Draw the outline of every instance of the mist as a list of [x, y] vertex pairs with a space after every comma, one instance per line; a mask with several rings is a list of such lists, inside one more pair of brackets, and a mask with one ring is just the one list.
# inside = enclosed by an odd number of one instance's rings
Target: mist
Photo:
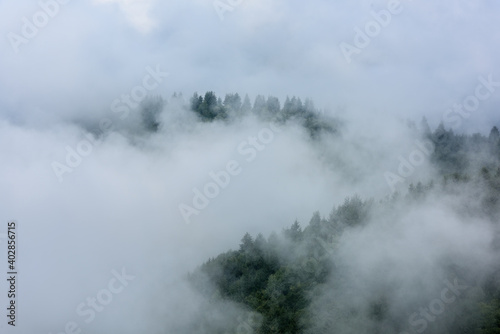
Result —
[[[0, 249], [7, 254], [8, 222], [17, 223], [16, 326], [8, 325], [8, 281], [1, 282], [2, 333], [199, 333], [254, 332], [267, 319], [249, 306], [221, 296], [217, 283], [199, 267], [222, 253], [239, 250], [244, 233], [267, 238], [276, 233], [280, 264], [307, 257], [307, 246], [296, 246], [281, 233], [297, 220], [304, 232], [316, 213], [323, 224], [332, 224], [335, 210], [354, 197], [370, 203], [362, 224], [339, 228], [330, 241], [321, 244], [324, 254], [317, 260], [333, 270], [309, 292], [303, 333], [445, 333], [453, 330], [469, 304], [489, 294], [484, 284], [495, 286], [499, 259], [497, 195], [483, 176], [498, 169], [499, 157], [483, 148], [492, 128], [500, 125], [498, 114], [500, 77], [494, 63], [499, 56], [497, 4], [486, 1], [445, 1], [438, 4], [413, 1], [357, 1], [345, 4], [322, 1], [206, 1], [162, 2], [154, 0], [26, 1], [15, 3], [0, 1], [0, 74], [0, 185]], [[466, 142], [462, 158], [469, 163], [457, 172], [455, 160], [439, 161], [446, 153], [436, 139], [442, 125], [446, 135], [477, 137]], [[307, 114], [282, 115], [255, 111], [258, 97], [278, 102], [280, 111], [291, 98], [315, 102]], [[193, 96], [206, 97], [212, 91], [227, 110], [211, 118], [193, 109]], [[243, 102], [247, 94], [252, 108], [237, 112], [222, 100], [237, 93]], [[418, 183], [427, 190], [425, 197], [408, 200]], [[446, 308], [436, 316], [419, 313], [442, 305]], [[2, 271], [8, 279], [7, 255], [3, 256]], [[378, 22], [379, 31], [369, 31], [369, 22]], [[452, 178], [474, 180], [455, 184]], [[421, 121], [425, 117], [431, 135]]]

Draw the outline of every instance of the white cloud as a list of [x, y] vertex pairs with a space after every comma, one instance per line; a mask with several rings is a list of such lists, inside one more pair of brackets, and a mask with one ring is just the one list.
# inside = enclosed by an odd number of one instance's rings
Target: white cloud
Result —
[[[132, 273], [145, 273], [149, 281], [173, 280], [207, 258], [236, 245], [243, 232], [267, 232], [290, 224], [297, 217], [303, 224], [317, 208], [324, 214], [350, 194], [375, 195], [388, 189], [382, 172], [397, 168], [395, 142], [405, 155], [412, 151], [412, 141], [401, 140], [403, 124], [388, 123], [386, 117], [418, 118], [426, 112], [432, 126], [454, 102], [459, 102], [475, 88], [478, 76], [492, 74], [499, 80], [493, 60], [499, 59], [498, 4], [472, 5], [471, 1], [458, 1], [449, 10], [445, 3], [404, 1], [404, 10], [348, 65], [339, 49], [340, 42], [353, 42], [355, 24], [360, 26], [371, 20], [370, 9], [385, 9], [386, 1], [364, 0], [355, 2], [281, 0], [272, 2], [245, 0], [220, 21], [211, 0], [164, 1], [144, 0], [108, 0], [72, 1], [60, 7], [59, 13], [15, 54], [6, 36], [10, 32], [22, 34], [24, 17], [31, 19], [40, 8], [37, 0], [16, 2], [0, 1], [0, 147], [1, 223], [15, 217], [23, 225], [24, 305], [32, 305], [24, 319], [39, 313], [46, 332], [58, 332], [74, 315], [75, 306], [107, 283], [110, 271], [126, 264]], [[147, 66], [157, 66], [171, 74], [154, 93], [169, 96], [174, 91], [182, 91], [185, 98], [211, 89], [223, 98], [225, 93], [277, 95], [282, 99], [286, 94], [313, 98], [319, 107], [329, 104], [333, 109], [345, 105], [344, 116], [359, 123], [344, 134], [349, 141], [330, 145], [331, 150], [344, 158], [338, 165], [369, 175], [358, 181], [358, 188], [344, 184], [342, 174], [326, 172], [309, 146], [286, 132], [262, 153], [200, 217], [198, 224], [184, 226], [177, 204], [192, 200], [192, 189], [207, 183], [209, 171], [221, 169], [242, 140], [260, 131], [259, 124], [240, 128], [203, 127], [174, 139], [169, 132], [157, 138], [159, 155], [128, 145], [124, 138], [114, 133], [60, 185], [51, 168], [51, 162], [65, 160], [65, 145], [74, 146], [83, 137], [80, 129], [53, 126], [60, 120], [111, 117], [110, 103], [141, 83]], [[485, 102], [485, 108], [470, 117], [468, 123], [480, 122], [482, 131], [488, 131], [500, 100], [500, 94]], [[145, 290], [144, 276], [139, 276], [122, 298], [139, 296]], [[68, 272], [78, 278], [52, 292], [49, 281], [63, 281], [57, 275]], [[135, 302], [110, 304], [109, 312], [137, 304]], [[59, 304], [55, 310], [42, 305], [53, 297]], [[122, 333], [142, 332], [144, 328], [132, 328]], [[131, 317], [136, 310], [132, 307], [123, 313]], [[271, 202], [274, 208], [261, 208]], [[78, 284], [88, 284], [83, 291]], [[76, 291], [65, 297], [65, 291]], [[39, 283], [32, 277], [42, 277]]]
[[123, 12], [127, 19], [135, 28], [144, 33], [148, 33], [156, 26], [156, 22], [151, 18], [150, 13], [151, 8], [154, 0], [96, 0], [97, 2], [102, 3], [114, 3], [118, 4], [119, 8]]

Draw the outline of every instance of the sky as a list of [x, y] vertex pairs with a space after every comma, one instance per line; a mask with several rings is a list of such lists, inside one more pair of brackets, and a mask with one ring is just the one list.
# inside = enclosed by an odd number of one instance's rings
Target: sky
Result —
[[[211, 256], [237, 246], [242, 234], [279, 231], [297, 219], [305, 224], [316, 209], [324, 216], [347, 196], [382, 197], [390, 193], [383, 172], [397, 170], [399, 155], [406, 157], [415, 150], [415, 136], [404, 134], [404, 122], [426, 117], [433, 128], [441, 122], [459, 132], [487, 134], [493, 125], [499, 125], [500, 75], [495, 62], [500, 56], [499, 5], [496, 1], [448, 0], [436, 2], [413, 0], [390, 1], [262, 0], [205, 1], [111, 0], [75, 1], [49, 0], [0, 1], [0, 190], [0, 236], [9, 220], [19, 223], [19, 327], [7, 333], [60, 333], [68, 323], [76, 322], [82, 329], [102, 333], [112, 329], [131, 334], [146, 329], [153, 333], [163, 333], [149, 309], [161, 310], [162, 297], [181, 302], [183, 290], [175, 285], [184, 275]], [[187, 100], [194, 92], [214, 91], [219, 97], [229, 93], [269, 96], [312, 98], [318, 107], [348, 122], [341, 141], [330, 146], [330, 156], [343, 155], [335, 171], [323, 162], [321, 148], [313, 147], [300, 127], [275, 128], [253, 119], [226, 128], [223, 124], [200, 125], [174, 105], [164, 117], [165, 130], [153, 137], [132, 137], [109, 131], [104, 139], [92, 137], [81, 125], [117, 116], [112, 106], [124, 96], [148, 85], [148, 94], [170, 97], [174, 92], [182, 92]], [[192, 203], [194, 192], [212, 181], [209, 173], [227, 170], [229, 162], [236, 161], [242, 171], [231, 176], [230, 184], [188, 225], [179, 213], [179, 203]], [[81, 303], [105, 290], [123, 269], [133, 277], [88, 324], [76, 311]], [[60, 180], [54, 171], [54, 162], [66, 163], [71, 150], [84, 149], [86, 139], [91, 141], [90, 152]], [[264, 132], [273, 136], [251, 162], [237, 148]], [[477, 100], [470, 113], [458, 114], [452, 107]], [[435, 172], [426, 163], [414, 177], [429, 177]], [[136, 118], [132, 111], [125, 123]]]
[[[342, 43], [354, 44], [356, 26], [364, 32], [366, 24], [375, 19], [372, 12], [379, 13], [388, 9], [389, 2], [364, 0], [348, 2], [324, 1], [233, 1], [234, 7], [219, 7], [221, 2], [202, 1], [164, 2], [152, 0], [97, 0], [61, 3], [53, 16], [39, 30], [33, 38], [12, 43], [9, 33], [22, 37], [23, 16], [31, 20], [41, 8], [37, 1], [0, 2], [3, 17], [0, 30], [2, 36], [1, 93], [2, 113], [14, 120], [26, 122], [50, 122], [53, 115], [64, 118], [74, 114], [104, 112], [111, 99], [134, 86], [143, 75], [145, 67], [159, 65], [170, 74], [157, 93], [170, 95], [175, 91], [182, 91], [185, 95], [212, 90], [221, 95], [231, 92], [247, 93], [253, 98], [258, 94], [279, 96], [294, 95], [313, 98], [321, 106], [335, 108], [348, 106], [347, 112], [360, 118], [366, 113], [399, 115], [403, 117], [420, 117], [424, 115], [437, 124], [446, 110], [472, 93], [480, 76], [500, 77], [494, 65], [498, 55], [497, 13], [499, 5], [493, 1], [445, 1], [438, 4], [421, 1], [400, 0], [397, 11], [369, 39], [368, 45], [351, 55], [349, 64], [340, 47]], [[499, 97], [495, 95], [483, 103], [477, 113], [492, 114]], [[485, 129], [478, 117], [472, 117], [467, 122], [472, 132]]]

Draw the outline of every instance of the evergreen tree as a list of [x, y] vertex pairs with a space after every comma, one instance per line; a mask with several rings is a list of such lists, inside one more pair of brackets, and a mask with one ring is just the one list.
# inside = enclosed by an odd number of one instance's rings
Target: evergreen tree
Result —
[[254, 242], [252, 236], [248, 233], [247, 232], [241, 240], [240, 247], [240, 251], [245, 252], [247, 252], [253, 250], [254, 246]]
[[246, 94], [242, 105], [241, 108], [241, 112], [246, 115], [247, 114], [251, 111], [252, 107], [248, 94]]
[[434, 132], [431, 137], [435, 147], [432, 157], [433, 162], [438, 165], [443, 173], [447, 174], [458, 173], [462, 173], [468, 165], [468, 162], [464, 151], [465, 145], [465, 138], [462, 136], [456, 136], [452, 130], [447, 131], [441, 121], [438, 127]]
[[[259, 321], [243, 328], [241, 316], [235, 317], [237, 323], [229, 329], [221, 327], [211, 310], [202, 309], [206, 316], [188, 332], [225, 333], [242, 332], [267, 333], [399, 333], [408, 328], [408, 316], [424, 304], [438, 306], [432, 299], [416, 297], [414, 305], [391, 296], [393, 278], [389, 270], [385, 276], [384, 268], [390, 268], [392, 255], [388, 256], [387, 263], [370, 261], [367, 268], [373, 266], [374, 280], [367, 272], [359, 277], [349, 276], [355, 266], [369, 261], [349, 263], [352, 256], [344, 257], [345, 248], [359, 229], [365, 234], [373, 210], [373, 216], [387, 218], [391, 223], [373, 227], [380, 234], [384, 228], [395, 228], [399, 235], [403, 225], [392, 223], [415, 204], [417, 209], [427, 203], [421, 200], [431, 192], [435, 195], [449, 194], [453, 196], [461, 190], [473, 189], [474, 198], [467, 197], [466, 203], [456, 202], [457, 212], [467, 217], [478, 217], [482, 223], [488, 218], [495, 225], [500, 219], [500, 157], [493, 158], [488, 143], [500, 140], [496, 129], [487, 137], [477, 134], [470, 136], [456, 135], [441, 124], [430, 136], [437, 146], [432, 159], [439, 166], [454, 165], [461, 154], [474, 155], [478, 160], [471, 175], [465, 173], [441, 171], [443, 180], [452, 180], [441, 187], [433, 187], [433, 182], [410, 184], [406, 197], [396, 194], [376, 204], [372, 200], [364, 201], [357, 196], [345, 199], [344, 203], [333, 209], [328, 221], [322, 219], [319, 212], [315, 212], [305, 230], [296, 221], [279, 236], [273, 232], [266, 240], [261, 233], [254, 240], [248, 232], [242, 237], [239, 250], [227, 252], [209, 260], [189, 278], [209, 302], [230, 301], [236, 303], [249, 314], [260, 314]], [[487, 334], [500, 334], [500, 266], [494, 264], [477, 280], [476, 265], [464, 269], [458, 255], [439, 257], [437, 264], [446, 264], [439, 267], [439, 277], [457, 277], [458, 271], [467, 283], [474, 281], [476, 286], [463, 291], [446, 309], [427, 329], [428, 333]], [[422, 280], [416, 276], [415, 283], [416, 291], [404, 296], [418, 296]], [[498, 241], [493, 241], [487, 248], [498, 249]], [[359, 295], [359, 287], [366, 279], [367, 283]], [[449, 285], [448, 298], [455, 292]], [[355, 247], [364, 246], [354, 242]], [[445, 281], [454, 284], [452, 279]]]
[[337, 221], [347, 226], [356, 226], [362, 223], [366, 222], [370, 206], [370, 202], [363, 202], [357, 195], [351, 198], [346, 198], [343, 205], [339, 206], [335, 212], [332, 215], [330, 219], [332, 221]]
[[200, 112], [201, 114], [201, 106], [203, 102], [203, 99], [200, 95], [199, 97], [196, 91], [191, 98], [190, 101], [190, 106], [191, 110], [199, 114]]
[[303, 114], [305, 110], [302, 102], [300, 98], [297, 98], [294, 96], [291, 101], [292, 107], [291, 114], [294, 116], [301, 115]]
[[158, 131], [160, 124], [159, 116], [165, 106], [166, 102], [161, 96], [155, 96], [151, 97], [149, 96], [141, 101], [140, 106], [140, 112], [142, 123], [146, 130], [151, 131], [149, 132], [154, 132]]
[[316, 114], [317, 112], [316, 108], [315, 110], [314, 102], [309, 98], [307, 98], [304, 103], [304, 109], [307, 114]]
[[279, 100], [277, 97], [269, 96], [266, 102], [266, 110], [270, 118], [276, 118], [278, 115], [281, 109]]
[[490, 132], [489, 137], [489, 142], [495, 145], [497, 144], [500, 138], [500, 133], [497, 127], [495, 125]]
[[285, 236], [289, 239], [294, 242], [298, 242], [302, 240], [302, 229], [298, 221], [296, 220], [289, 229], [285, 229], [284, 232]]
[[191, 99], [191, 109], [199, 116], [202, 121], [212, 121], [218, 119], [223, 119], [227, 118], [227, 114], [224, 106], [221, 99], [216, 97], [216, 95], [211, 91], [205, 93], [204, 97], [199, 97], [196, 92]]
[[252, 112], [257, 115], [261, 115], [265, 112], [266, 108], [266, 101], [265, 97], [261, 95], [257, 95], [256, 99], [255, 99], [253, 107]]
[[488, 140], [492, 154], [497, 157], [500, 157], [500, 133], [497, 127], [495, 125], [490, 132], [488, 139]]
[[260, 232], [255, 239], [254, 243], [255, 247], [256, 248], [261, 251], [265, 251], [267, 246], [267, 242], [263, 235]]
[[234, 113], [232, 114], [239, 113], [242, 106], [241, 98], [240, 97], [238, 93], [234, 93], [236, 94], [226, 94], [223, 104], [227, 111]]

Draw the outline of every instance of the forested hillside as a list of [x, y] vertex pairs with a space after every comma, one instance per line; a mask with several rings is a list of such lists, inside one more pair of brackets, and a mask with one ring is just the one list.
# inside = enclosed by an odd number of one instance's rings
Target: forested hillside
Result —
[[[500, 235], [490, 232], [490, 243], [484, 246], [484, 254], [477, 257], [470, 255], [478, 250], [467, 248], [467, 242], [450, 251], [435, 246], [447, 241], [436, 236], [432, 244], [404, 244], [399, 246], [409, 253], [404, 255], [389, 252], [381, 257], [359, 263], [351, 263], [345, 249], [372, 247], [374, 252], [391, 244], [410, 240], [407, 235], [397, 235], [409, 229], [417, 234], [427, 223], [423, 220], [407, 228], [407, 217], [413, 212], [436, 212], [435, 201], [444, 202], [463, 224], [452, 225], [443, 216], [442, 227], [446, 234], [460, 233], [456, 229], [483, 228], [486, 223], [493, 231], [498, 231], [500, 214], [500, 138], [498, 128], [494, 126], [488, 136], [479, 134], [469, 135], [457, 134], [441, 125], [432, 132], [424, 119], [419, 127], [423, 138], [431, 141], [434, 145], [431, 162], [439, 172], [438, 178], [411, 184], [406, 193], [394, 193], [386, 198], [363, 199], [354, 194], [337, 205], [326, 218], [316, 211], [308, 223], [294, 221], [289, 227], [268, 236], [244, 234], [239, 248], [210, 259], [189, 276], [190, 282], [207, 298], [206, 308], [199, 311], [200, 321], [185, 330], [194, 333], [414, 333], [465, 333], [488, 334], [500, 333], [500, 264], [498, 258], [500, 247]], [[217, 311], [209, 305], [224, 305], [224, 301], [234, 302], [247, 311], [233, 316], [234, 322], [221, 324], [215, 315]], [[204, 119], [225, 117], [223, 112], [207, 113], [207, 99], [220, 107], [220, 103], [208, 93], [204, 98], [193, 96], [192, 107]], [[274, 113], [277, 119], [286, 119], [298, 101], [293, 99], [284, 104], [290, 106], [281, 110], [277, 107]], [[418, 266], [418, 270], [410, 274], [395, 265], [399, 263], [410, 271]], [[366, 242], [354, 242], [356, 235], [366, 235]], [[270, 112], [273, 101], [270, 97], [265, 110]], [[242, 109], [240, 101], [236, 98], [236, 110]], [[414, 267], [411, 262], [414, 258], [420, 263]], [[436, 249], [433, 253], [427, 252], [426, 247]], [[230, 104], [230, 95], [222, 105]], [[244, 104], [249, 109], [247, 97]]]
[[311, 99], [306, 99], [305, 102], [295, 96], [291, 98], [287, 97], [282, 107], [280, 101], [277, 97], [271, 96], [266, 97], [259, 95], [254, 99], [253, 107], [247, 94], [242, 101], [239, 93], [227, 94], [223, 100], [211, 92], [206, 92], [204, 96], [200, 96], [196, 93], [190, 98], [190, 107], [199, 117], [202, 121], [224, 120], [230, 117], [241, 117], [251, 113], [264, 120], [273, 121], [281, 123], [285, 123], [290, 120], [298, 120], [306, 127], [312, 137], [317, 136], [321, 130], [331, 132], [335, 132], [337, 125], [323, 117], [321, 117], [322, 111], [316, 108]]
[[[270, 234], [243, 235], [239, 247], [209, 259], [188, 275], [189, 285], [205, 299], [188, 320], [175, 322], [169, 329], [179, 333], [304, 333], [308, 334], [337, 333], [344, 334], [365, 333], [388, 334], [416, 333], [449, 334], [500, 334], [500, 133], [496, 125], [487, 133], [464, 134], [448, 128], [441, 122], [433, 131], [424, 117], [419, 124], [401, 122], [402, 131], [425, 145], [427, 165], [416, 164], [405, 177], [393, 175], [399, 183], [397, 189], [387, 179], [386, 195], [378, 198], [364, 198], [353, 192], [342, 203], [334, 203], [331, 212], [314, 212], [309, 221], [291, 221], [289, 226]], [[159, 96], [146, 98], [139, 107], [140, 122], [130, 118], [128, 137], [167, 133], [174, 128], [164, 119], [175, 120], [174, 124], [199, 129], [216, 125], [221, 132], [235, 124], [244, 124], [250, 118], [261, 124], [301, 130], [290, 134], [305, 139], [313, 157], [325, 168], [333, 170], [352, 184], [356, 184], [359, 164], [368, 163], [367, 156], [379, 162], [383, 161], [365, 146], [364, 157], [346, 161], [345, 149], [352, 155], [363, 154], [356, 150], [363, 145], [351, 144], [345, 137], [346, 123], [332, 112], [316, 108], [312, 100], [287, 97], [282, 105], [278, 97], [257, 95], [252, 103], [247, 95], [243, 98], [237, 93], [226, 94], [224, 100], [210, 91], [202, 95], [194, 94], [187, 102], [180, 93], [167, 100]], [[430, 170], [420, 179], [412, 172], [418, 168]], [[182, 116], [165, 119], [166, 114], [174, 112]]]
[[[282, 105], [278, 97], [257, 95], [252, 103], [248, 95], [243, 98], [237, 93], [226, 94], [223, 100], [214, 93], [210, 91], [201, 96], [196, 93], [187, 101], [181, 93], [175, 93], [168, 99], [158, 95], [148, 96], [138, 105], [138, 111], [136, 115], [127, 109], [122, 110], [118, 108], [114, 111], [119, 118], [114, 125], [129, 127], [133, 134], [140, 132], [153, 133], [159, 131], [162, 126], [169, 125], [163, 123], [164, 114], [175, 110], [184, 116], [191, 113], [195, 116], [195, 121], [204, 123], [215, 122], [236, 122], [246, 117], [253, 117], [265, 122], [271, 122], [282, 125], [295, 123], [304, 127], [312, 139], [316, 139], [323, 133], [336, 134], [341, 126], [340, 120], [324, 110], [317, 108], [312, 100], [308, 98], [303, 102], [301, 98], [293, 96], [292, 98], [287, 97]], [[99, 125], [95, 124], [88, 129], [99, 135]]]
[[298, 0], [220, 0], [186, 1], [136, 0], [0, 0], [0, 74], [0, 268], [0, 334], [500, 334], [500, 70], [500, 1]]

